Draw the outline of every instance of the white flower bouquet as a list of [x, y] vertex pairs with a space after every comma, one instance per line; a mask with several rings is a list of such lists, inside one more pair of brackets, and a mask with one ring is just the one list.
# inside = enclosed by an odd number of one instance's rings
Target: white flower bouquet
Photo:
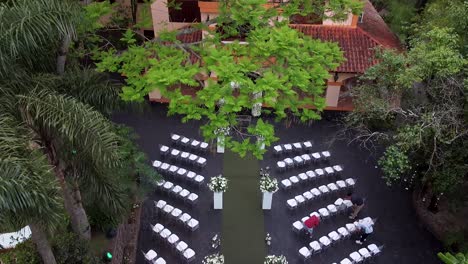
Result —
[[288, 264], [288, 261], [287, 261], [285, 256], [282, 255], [278, 256], [274, 255], [270, 255], [265, 258], [264, 264]]
[[272, 245], [271, 244], [272, 237], [271, 236], [268, 232], [265, 238], [265, 241], [268, 246]]
[[214, 192], [224, 192], [227, 190], [227, 186], [228, 180], [224, 177], [221, 175], [214, 177], [211, 178], [209, 183], [207, 184], [210, 190]]
[[224, 255], [217, 253], [213, 254], [210, 255], [206, 256], [202, 262], [204, 264], [224, 264]]
[[273, 178], [269, 176], [268, 171], [267, 173], [263, 175], [260, 179], [260, 190], [263, 192], [269, 192], [273, 193], [277, 191], [278, 189], [278, 183], [277, 179]]
[[214, 134], [218, 136], [223, 135], [221, 136], [226, 136], [230, 134], [230, 129], [232, 128], [228, 127], [220, 127], [222, 128], [217, 128], [214, 132]]

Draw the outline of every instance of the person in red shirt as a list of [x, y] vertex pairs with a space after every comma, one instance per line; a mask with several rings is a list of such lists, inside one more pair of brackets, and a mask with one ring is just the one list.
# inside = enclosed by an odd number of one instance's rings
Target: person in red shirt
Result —
[[314, 228], [318, 226], [320, 222], [320, 218], [315, 215], [313, 215], [310, 217], [305, 221], [304, 222], [304, 227], [308, 232], [311, 239], [313, 234]]

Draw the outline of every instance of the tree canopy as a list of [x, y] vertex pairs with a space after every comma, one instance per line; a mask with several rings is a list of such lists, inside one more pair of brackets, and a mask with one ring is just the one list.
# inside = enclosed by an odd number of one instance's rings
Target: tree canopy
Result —
[[101, 61], [96, 65], [100, 71], [118, 72], [126, 77], [126, 84], [122, 90], [121, 97], [128, 101], [140, 101], [153, 90], [158, 89], [164, 97], [169, 99], [169, 114], [182, 114], [184, 122], [192, 119], [207, 121], [201, 128], [205, 139], [213, 139], [228, 128], [231, 134], [226, 136], [225, 143], [227, 147], [243, 155], [251, 151], [256, 157], [261, 158], [265, 150], [259, 147], [262, 142], [269, 147], [275, 140], [273, 125], [261, 118], [245, 127], [241, 127], [236, 116], [252, 112], [253, 117], [259, 117], [261, 113], [272, 114], [278, 121], [292, 115], [304, 121], [320, 119], [320, 113], [325, 107], [324, 90], [330, 72], [336, 69], [343, 60], [342, 52], [336, 43], [325, 42], [313, 39], [289, 27], [287, 20], [278, 19], [278, 15], [289, 16], [303, 12], [324, 12], [325, 8], [336, 11], [337, 20], [351, 11], [359, 12], [360, 3], [356, 1], [330, 1], [329, 5], [313, 5], [317, 10], [305, 10], [301, 8], [303, 1], [291, 1], [282, 6], [283, 13], [279, 14], [275, 8], [265, 8], [266, 0], [221, 1], [221, 15], [215, 19], [216, 25], [214, 29], [202, 24], [193, 26], [192, 31], [203, 30], [210, 34], [198, 43], [183, 43], [176, 37], [181, 34], [177, 32], [161, 32], [156, 40], [139, 45], [129, 30], [124, 38], [128, 45], [128, 49], [122, 52], [112, 49], [96, 54], [96, 58]]

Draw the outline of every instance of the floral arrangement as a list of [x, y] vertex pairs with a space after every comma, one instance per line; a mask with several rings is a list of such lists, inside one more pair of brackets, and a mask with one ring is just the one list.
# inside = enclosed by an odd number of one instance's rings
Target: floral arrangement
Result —
[[232, 128], [228, 127], [220, 127], [222, 128], [217, 128], [214, 132], [214, 134], [220, 136], [218, 135], [222, 135], [226, 136], [230, 134], [230, 129]]
[[278, 189], [278, 183], [277, 179], [270, 177], [268, 173], [267, 175], [263, 175], [260, 179], [260, 190], [263, 192], [271, 192], [273, 193], [277, 191]]
[[288, 261], [287, 261], [285, 256], [282, 255], [278, 256], [274, 255], [270, 255], [265, 258], [264, 264], [288, 264]]
[[209, 189], [214, 192], [224, 192], [227, 190], [227, 186], [228, 180], [221, 175], [214, 177], [211, 178], [209, 183], [208, 184]]
[[268, 246], [272, 245], [271, 244], [272, 237], [271, 237], [269, 233], [268, 232], [265, 238], [265, 241]]
[[215, 234], [212, 238], [212, 248], [214, 248], [215, 249], [219, 247], [221, 243], [221, 240], [218, 234]]
[[224, 255], [217, 253], [213, 254], [210, 255], [206, 256], [202, 262], [204, 264], [224, 264]]
[[269, 173], [270, 167], [268, 166], [266, 167], [264, 168], [266, 169], [260, 168], [260, 176], [264, 177], [263, 176], [269, 177], [270, 175], [270, 171]]

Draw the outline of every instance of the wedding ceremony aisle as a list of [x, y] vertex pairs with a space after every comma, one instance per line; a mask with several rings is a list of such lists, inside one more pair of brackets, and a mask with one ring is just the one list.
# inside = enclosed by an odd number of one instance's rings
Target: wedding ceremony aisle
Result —
[[259, 163], [253, 156], [249, 155], [242, 159], [237, 153], [226, 151], [223, 162], [223, 174], [228, 180], [228, 189], [224, 194], [223, 222], [221, 235], [222, 239], [222, 252], [225, 256], [226, 264], [250, 264], [263, 263], [266, 254], [265, 243], [264, 221], [261, 206], [261, 195], [258, 184], [259, 176]]

